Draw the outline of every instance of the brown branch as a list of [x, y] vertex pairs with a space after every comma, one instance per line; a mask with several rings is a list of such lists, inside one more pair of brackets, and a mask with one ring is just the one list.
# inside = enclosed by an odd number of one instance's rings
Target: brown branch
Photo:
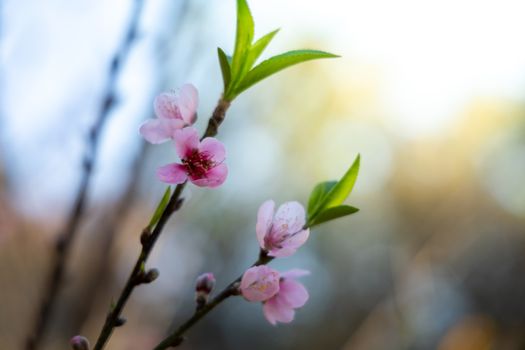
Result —
[[[228, 298], [239, 294], [238, 289], [242, 276], [240, 276], [232, 282], [216, 296], [210, 301], [202, 307], [197, 309], [191, 317], [177, 329], [157, 345], [153, 350], [162, 350], [180, 345], [184, 340], [184, 334], [218, 305]], [[266, 254], [266, 252], [261, 250], [259, 258], [252, 266], [265, 265], [274, 259]]]
[[[240, 276], [232, 282], [215, 297], [205, 305], [196, 309], [193, 315], [184, 323], [172, 333], [158, 344], [153, 350], [163, 350], [172, 347], [176, 347], [184, 341], [184, 334], [206, 315], [222, 302], [228, 298], [239, 294], [239, 284], [243, 276]], [[261, 249], [258, 260], [250, 267], [266, 265], [275, 258], [268, 255], [267, 251]], [[302, 230], [310, 228], [307, 223], [300, 229]]]
[[41, 344], [41, 339], [48, 323], [62, 283], [70, 249], [78, 231], [86, 206], [88, 189], [92, 178], [93, 167], [96, 162], [101, 132], [111, 110], [115, 103], [115, 92], [118, 75], [136, 37], [138, 24], [143, 4], [143, 0], [134, 0], [134, 7], [125, 36], [110, 64], [108, 76], [98, 115], [89, 133], [83, 164], [83, 173], [75, 200], [63, 231], [59, 234], [53, 259], [52, 268], [43, 297], [35, 324], [27, 340], [26, 345], [26, 350], [36, 350]]
[[201, 139], [201, 140], [207, 137], [213, 137], [218, 133], [218, 129], [225, 117], [227, 110], [232, 102], [221, 98], [218, 103], [210, 119], [209, 119], [207, 128], [204, 134]]
[[[175, 190], [155, 227], [151, 233], [144, 229], [141, 236], [142, 249], [133, 269], [119, 297], [117, 302], [111, 309], [107, 316], [104, 324], [93, 350], [102, 350], [109, 339], [114, 329], [124, 324], [121, 315], [122, 311], [135, 287], [145, 282], [141, 279], [145, 272], [144, 268], [148, 258], [152, 250], [166, 223], [173, 213], [177, 211], [182, 206], [183, 200], [181, 195], [186, 183], [176, 185]], [[219, 126], [223, 121], [230, 102], [226, 101], [221, 98], [218, 103], [208, 123], [208, 127], [202, 137], [203, 138], [216, 135], [218, 131]]]

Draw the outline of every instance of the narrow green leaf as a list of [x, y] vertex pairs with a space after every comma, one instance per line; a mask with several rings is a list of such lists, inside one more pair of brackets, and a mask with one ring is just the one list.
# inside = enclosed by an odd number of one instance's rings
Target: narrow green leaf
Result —
[[343, 205], [333, 207], [326, 209], [322, 211], [313, 219], [308, 223], [308, 227], [312, 227], [323, 223], [329, 221], [334, 220], [338, 218], [350, 215], [355, 213], [359, 211], [359, 209], [351, 206]]
[[232, 73], [231, 76], [233, 82], [240, 79], [240, 73], [246, 60], [246, 57], [252, 44], [254, 33], [254, 22], [246, 0], [237, 0], [237, 20], [236, 39], [231, 68]]
[[228, 87], [231, 80], [231, 57], [227, 56], [224, 51], [220, 48], [217, 48], [218, 53], [218, 57], [222, 75], [224, 86], [224, 91], [226, 91]]
[[235, 88], [235, 94], [237, 95], [251, 86], [273, 74], [281, 70], [296, 64], [311, 60], [325, 58], [334, 58], [339, 56], [330, 53], [314, 50], [294, 50], [270, 58], [262, 62], [247, 73], [243, 80], [240, 82], [239, 86]]
[[148, 225], [148, 229], [152, 230], [159, 220], [161, 216], [169, 201], [171, 193], [171, 188], [172, 187], [168, 186], [164, 193], [164, 194], [155, 211]]
[[326, 196], [323, 202], [320, 206], [320, 210], [324, 211], [325, 209], [338, 206], [342, 204], [350, 194], [355, 184], [358, 175], [360, 164], [360, 155], [358, 155], [352, 165], [337, 184], [334, 186]]
[[247, 64], [248, 69], [251, 69], [253, 65], [271, 41], [275, 35], [279, 32], [280, 29], [277, 29], [265, 35], [258, 40], [252, 45], [247, 58]]
[[308, 216], [313, 217], [317, 212], [320, 205], [323, 201], [329, 192], [337, 183], [337, 181], [327, 181], [319, 183], [315, 186], [310, 195], [308, 203]]

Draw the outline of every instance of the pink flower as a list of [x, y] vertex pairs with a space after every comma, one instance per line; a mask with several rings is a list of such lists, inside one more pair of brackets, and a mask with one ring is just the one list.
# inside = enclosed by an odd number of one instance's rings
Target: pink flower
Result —
[[179, 184], [184, 182], [188, 179], [197, 186], [204, 187], [216, 187], [220, 185], [225, 181], [228, 171], [227, 167], [223, 162], [225, 158], [225, 149], [223, 144], [215, 138], [208, 137], [201, 141], [196, 130], [192, 127], [188, 127], [174, 132], [174, 142], [176, 150], [183, 164], [173, 163], [160, 167], [157, 172], [157, 176], [161, 181], [172, 184]]
[[297, 269], [294, 269], [281, 274], [281, 278], [279, 284], [279, 292], [264, 302], [263, 311], [266, 319], [274, 326], [277, 322], [288, 323], [294, 319], [295, 309], [302, 307], [305, 304], [309, 297], [308, 292], [302, 284], [294, 280], [295, 278], [310, 274], [309, 271]]
[[287, 202], [281, 205], [274, 216], [275, 203], [271, 199], [262, 204], [259, 209], [256, 227], [257, 238], [262, 249], [268, 251], [268, 255], [275, 257], [284, 257], [292, 255], [309, 237], [309, 229], [303, 229], [305, 222], [305, 211], [301, 204], [297, 202]]
[[195, 122], [196, 116], [196, 111], [198, 103], [198, 92], [194, 86], [190, 84], [185, 84], [180, 89], [164, 92], [157, 96], [154, 102], [154, 108], [157, 118], [148, 120], [142, 124], [139, 130], [140, 134], [149, 142], [155, 144], [161, 143], [173, 138], [175, 130], [191, 125]]
[[243, 275], [241, 281], [240, 290], [245, 299], [249, 301], [263, 301], [267, 300], [276, 294], [279, 290], [279, 280], [280, 276], [278, 271], [272, 269], [264, 265], [249, 268]]

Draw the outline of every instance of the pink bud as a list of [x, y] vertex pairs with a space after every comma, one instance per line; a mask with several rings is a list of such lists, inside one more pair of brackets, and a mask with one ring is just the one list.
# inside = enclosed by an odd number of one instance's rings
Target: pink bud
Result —
[[85, 337], [78, 335], [70, 339], [70, 344], [72, 349], [75, 350], [88, 350], [90, 349], [90, 345], [88, 340]]
[[209, 273], [204, 273], [197, 277], [196, 282], [196, 286], [195, 288], [197, 293], [199, 293], [210, 294], [215, 284], [216, 280], [213, 274], [208, 272]]
[[196, 289], [196, 295], [195, 299], [197, 304], [197, 309], [202, 307], [208, 302], [208, 298], [214, 287], [216, 281], [214, 275], [211, 273], [204, 273], [197, 277], [196, 282], [195, 291]]

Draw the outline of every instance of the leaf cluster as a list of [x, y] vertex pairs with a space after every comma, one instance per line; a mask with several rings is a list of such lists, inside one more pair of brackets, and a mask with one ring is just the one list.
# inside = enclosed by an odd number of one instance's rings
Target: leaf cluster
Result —
[[218, 58], [221, 69], [224, 87], [223, 99], [231, 101], [241, 93], [262, 80], [288, 67], [310, 60], [325, 58], [333, 58], [338, 56], [327, 52], [316, 50], [293, 50], [274, 56], [263, 61], [256, 65], [257, 60], [280, 29], [277, 29], [263, 36], [254, 43], [254, 21], [248, 6], [245, 0], [237, 0], [237, 24], [235, 44], [233, 56], [229, 56], [220, 48], [218, 48]]

